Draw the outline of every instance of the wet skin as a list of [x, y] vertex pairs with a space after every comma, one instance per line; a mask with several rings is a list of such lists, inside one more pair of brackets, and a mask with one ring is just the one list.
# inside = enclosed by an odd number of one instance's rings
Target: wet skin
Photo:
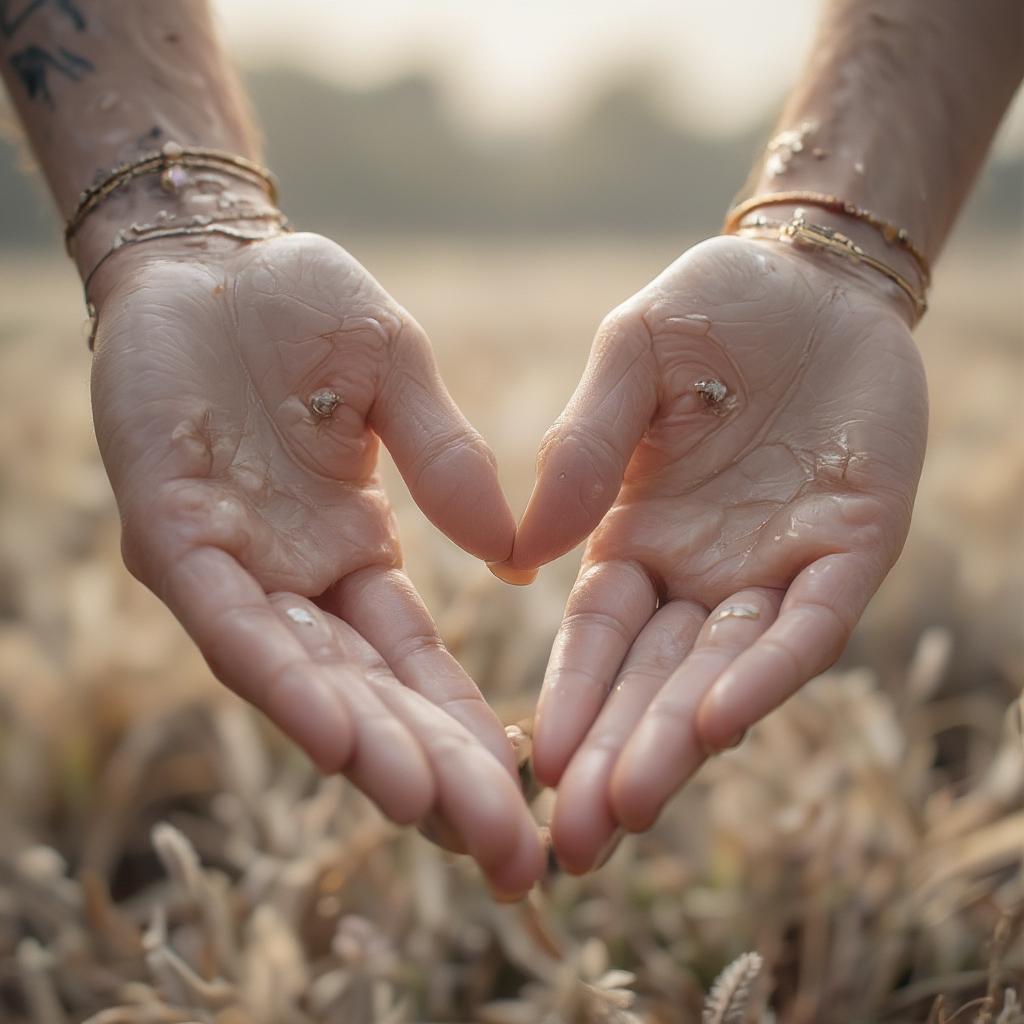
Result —
[[[513, 776], [512, 755], [500, 724], [448, 652], [404, 573], [392, 516], [375, 471], [378, 437], [387, 445], [418, 503], [442, 530], [476, 556], [525, 574], [591, 535], [542, 689], [533, 743], [537, 777], [559, 788], [552, 828], [557, 856], [573, 871], [599, 863], [620, 829], [643, 830], [710, 751], [721, 749], [833, 659], [903, 544], [925, 445], [926, 401], [922, 371], [899, 301], [872, 282], [767, 243], [717, 238], [693, 249], [604, 322], [580, 387], [541, 448], [538, 483], [517, 537], [491, 454], [446, 395], [422, 330], [345, 251], [318, 236], [297, 235], [186, 260], [150, 251], [119, 273], [101, 308], [93, 386], [97, 434], [123, 517], [126, 563], [174, 610], [223, 681], [270, 716], [327, 771], [342, 770], [397, 822], [432, 821], [432, 833], [477, 857], [495, 890], [511, 896], [528, 888], [543, 871], [543, 851]], [[326, 388], [341, 399], [328, 416], [316, 416], [308, 403]]]
[[[116, 282], [100, 303], [93, 385], [96, 433], [122, 516], [125, 563], [175, 612], [223, 683], [267, 714], [326, 771], [343, 771], [397, 823], [431, 821], [431, 833], [474, 856], [499, 894], [527, 890], [543, 871], [545, 855], [516, 779], [513, 755], [501, 724], [444, 645], [405, 573], [391, 510], [376, 473], [379, 438], [386, 444], [420, 508], [453, 540], [483, 560], [504, 560], [512, 550], [515, 524], [498, 482], [494, 458], [444, 390], [424, 332], [349, 254], [323, 237], [302, 234], [180, 258], [151, 245], [117, 255]], [[327, 387], [341, 400], [327, 417], [311, 412], [310, 396]]]
[[536, 486], [518, 533], [510, 569], [524, 574], [589, 537], [544, 681], [535, 724], [534, 767], [540, 781], [559, 788], [551, 830], [558, 859], [573, 871], [585, 871], [606, 856], [619, 831], [650, 828], [668, 799], [713, 751], [720, 750], [837, 658], [861, 613], [903, 547], [924, 455], [927, 420], [926, 385], [903, 299], [885, 281], [775, 243], [720, 237], [698, 245], [605, 319], [579, 387], [540, 448]]

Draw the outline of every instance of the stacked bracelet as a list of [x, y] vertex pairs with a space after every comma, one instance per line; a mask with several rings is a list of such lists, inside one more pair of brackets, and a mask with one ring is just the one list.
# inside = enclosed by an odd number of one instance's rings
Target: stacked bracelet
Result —
[[[93, 348], [96, 330], [96, 309], [89, 296], [90, 285], [100, 268], [117, 252], [125, 247], [163, 239], [214, 235], [246, 242], [261, 241], [290, 230], [287, 219], [276, 207], [277, 191], [276, 181], [268, 170], [244, 158], [215, 150], [186, 148], [169, 141], [159, 153], [146, 155], [137, 160], [114, 168], [96, 184], [81, 193], [77, 207], [65, 226], [65, 243], [69, 253], [76, 234], [88, 217], [108, 199], [137, 178], [157, 173], [162, 191], [179, 200], [177, 210], [160, 210], [149, 224], [136, 222], [117, 230], [108, 249], [82, 278], [86, 305], [91, 322], [89, 348]], [[182, 211], [185, 190], [191, 187], [208, 191], [210, 180], [193, 176], [193, 170], [207, 170], [257, 186], [267, 195], [267, 203], [261, 203], [223, 191], [215, 200], [204, 197], [199, 205], [200, 212]], [[215, 179], [222, 189], [224, 183]]]
[[72, 240], [84, 222], [106, 199], [136, 178], [159, 172], [161, 188], [174, 195], [191, 182], [188, 169], [203, 169], [216, 170], [262, 188], [273, 205], [277, 202], [277, 183], [270, 171], [248, 159], [216, 150], [196, 148], [185, 148], [174, 142], [167, 142], [159, 153], [148, 154], [136, 160], [114, 168], [98, 182], [81, 193], [76, 209], [66, 223], [64, 232], [65, 244], [69, 252]]
[[923, 316], [927, 309], [927, 301], [925, 293], [915, 288], [907, 278], [885, 262], [871, 255], [847, 236], [830, 227], [808, 223], [804, 209], [798, 208], [789, 221], [772, 220], [760, 214], [747, 223], [740, 223], [732, 228], [732, 233], [738, 232], [828, 251], [866, 266], [882, 274], [901, 289], [913, 303], [918, 317]]
[[920, 271], [923, 288], [927, 289], [931, 281], [931, 271], [929, 263], [922, 251], [910, 238], [906, 230], [879, 217], [870, 211], [854, 203], [829, 194], [805, 190], [788, 190], [780, 192], [759, 194], [739, 203], [728, 212], [723, 229], [724, 234], [735, 233], [745, 218], [754, 211], [770, 206], [796, 204], [807, 204], [836, 213], [840, 213], [861, 221], [876, 229], [887, 244], [900, 246], [911, 256]]

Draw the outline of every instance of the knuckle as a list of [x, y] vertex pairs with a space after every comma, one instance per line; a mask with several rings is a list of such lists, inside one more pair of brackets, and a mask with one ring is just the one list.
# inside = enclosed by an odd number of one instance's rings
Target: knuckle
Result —
[[396, 665], [400, 665], [427, 655], [446, 652], [444, 644], [439, 635], [432, 630], [424, 629], [409, 634], [401, 639], [393, 649], [393, 659]]
[[595, 468], [618, 465], [622, 460], [622, 454], [613, 442], [604, 436], [592, 425], [584, 420], [563, 420], [552, 427], [543, 437], [538, 452], [538, 467], [542, 467], [552, 459], [567, 456], [574, 460], [582, 459]]
[[618, 341], [634, 337], [638, 331], [643, 328], [643, 319], [636, 307], [635, 299], [631, 299], [612, 309], [602, 320], [599, 326], [597, 334], [598, 338], [602, 340]]
[[422, 382], [435, 373], [433, 348], [423, 328], [403, 309], [396, 305], [388, 313], [378, 318], [391, 373], [396, 375], [396, 379], [404, 373]]
[[627, 643], [631, 642], [633, 637], [629, 629], [618, 617], [611, 613], [590, 609], [578, 609], [567, 614], [563, 620], [563, 630], [568, 633], [582, 631], [590, 633], [599, 631], [613, 634]]
[[492, 468], [496, 468], [496, 460], [488, 445], [478, 433], [470, 429], [457, 427], [435, 435], [426, 441], [419, 453], [415, 468], [416, 477], [422, 476], [429, 470], [451, 458], [468, 454], [483, 460]]

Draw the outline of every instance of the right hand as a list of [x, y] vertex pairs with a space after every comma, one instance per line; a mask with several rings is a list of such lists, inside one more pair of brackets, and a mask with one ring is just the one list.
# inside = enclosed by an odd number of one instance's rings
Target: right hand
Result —
[[[326, 772], [343, 771], [396, 823], [442, 820], [454, 833], [450, 841], [474, 856], [499, 894], [520, 894], [540, 876], [545, 860], [538, 833], [518, 786], [512, 752], [501, 724], [444, 644], [405, 573], [392, 513], [376, 471], [379, 436], [387, 446], [420, 508], [452, 540], [482, 559], [499, 562], [512, 552], [516, 524], [499, 485], [493, 455], [456, 407], [440, 380], [426, 334], [353, 257], [325, 237], [296, 233], [242, 246], [218, 239], [202, 250], [161, 241], [116, 252], [97, 280], [98, 329], [92, 388], [96, 434], [123, 520], [123, 552], [129, 569], [168, 605], [195, 641], [219, 679], [274, 720]], [[330, 416], [313, 415], [309, 396], [327, 387], [340, 399]]]

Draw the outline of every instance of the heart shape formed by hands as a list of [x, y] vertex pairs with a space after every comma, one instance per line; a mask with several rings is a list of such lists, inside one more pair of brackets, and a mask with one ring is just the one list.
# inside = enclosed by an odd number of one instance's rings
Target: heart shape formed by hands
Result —
[[94, 377], [97, 434], [123, 517], [126, 562], [177, 614], [223, 682], [268, 714], [326, 770], [344, 770], [393, 820], [412, 823], [434, 811], [449, 825], [499, 893], [520, 894], [544, 871], [544, 850], [515, 781], [513, 756], [500, 723], [445, 647], [406, 576], [389, 507], [376, 474], [377, 437], [386, 444], [419, 506], [450, 539], [518, 581], [589, 537], [543, 685], [534, 735], [534, 765], [541, 782], [559, 787], [552, 830], [558, 858], [573, 871], [593, 867], [620, 829], [644, 829], [701, 762], [830, 664], [903, 545], [923, 456], [927, 413], [923, 375], [899, 299], [858, 273], [749, 239], [714, 239], [693, 249], [604, 321], [580, 386], [541, 446], [535, 490], [518, 532], [498, 481], [493, 455], [447, 396], [422, 330], [347, 253], [322, 237], [302, 234], [181, 260], [173, 252], [143, 253], [102, 302]]

